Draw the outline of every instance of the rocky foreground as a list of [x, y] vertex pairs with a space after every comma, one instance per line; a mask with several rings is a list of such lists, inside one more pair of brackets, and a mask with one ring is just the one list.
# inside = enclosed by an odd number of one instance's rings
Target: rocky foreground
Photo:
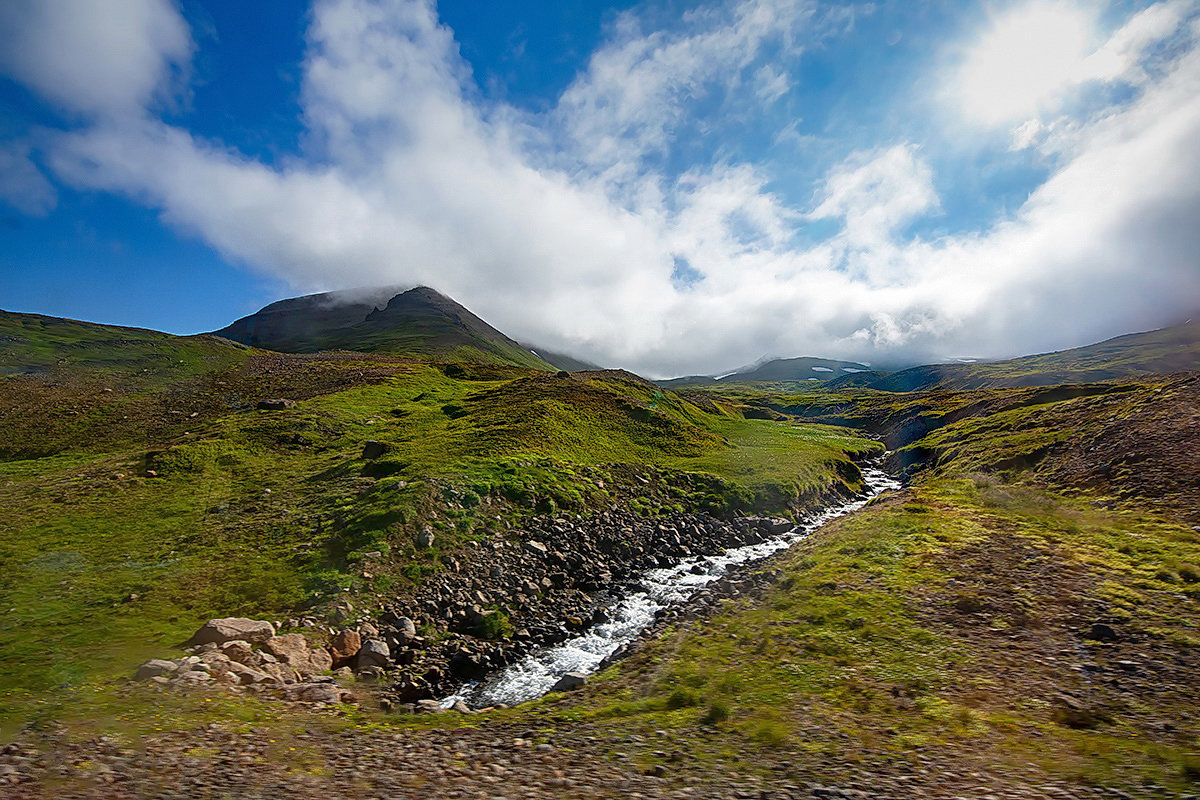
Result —
[[[585, 519], [536, 519], [520, 531], [474, 544], [474, 550], [460, 558], [443, 558], [445, 570], [424, 580], [409, 595], [388, 605], [381, 618], [337, 630], [320, 628], [313, 619], [293, 620], [297, 632], [278, 634], [271, 622], [237, 618], [212, 620], [195, 634], [185, 656], [176, 660], [154, 659], [139, 667], [136, 678], [166, 685], [219, 685], [233, 692], [272, 693], [287, 699], [330, 703], [355, 701], [353, 694], [339, 688], [326, 673], [358, 676], [378, 683], [383, 708], [411, 712], [436, 708], [425, 702], [453, 694], [462, 684], [517, 662], [535, 648], [558, 643], [605, 619], [607, 606], [637, 586], [638, 576], [650, 568], [671, 566], [682, 559], [764, 541], [793, 527], [787, 519], [740, 517], [728, 522], [704, 515], [682, 514], [651, 521], [631, 513], [613, 510]], [[427, 530], [418, 536], [418, 547], [432, 547], [435, 534]]]
[[[1135, 792], [1048, 781], [1035, 769], [998, 768], [960, 752], [932, 752], [912, 762], [894, 763], [883, 753], [870, 765], [832, 758], [816, 769], [799, 765], [786, 750], [764, 770], [739, 771], [693, 761], [664, 730], [645, 735], [596, 730], [582, 725], [559, 725], [551, 734], [508, 724], [450, 730], [355, 730], [336, 732], [313, 729], [286, 737], [266, 729], [241, 734], [214, 724], [194, 731], [149, 737], [133, 748], [104, 737], [73, 744], [50, 734], [0, 749], [0, 798], [24, 799], [199, 800], [354, 797], [362, 800], [456, 798], [544, 800], [551, 798], [752, 798], [764, 800], [843, 798], [850, 800], [1123, 800], [1172, 797], [1154, 785]], [[638, 752], [648, 752], [663, 762], [647, 768], [639, 765]]]

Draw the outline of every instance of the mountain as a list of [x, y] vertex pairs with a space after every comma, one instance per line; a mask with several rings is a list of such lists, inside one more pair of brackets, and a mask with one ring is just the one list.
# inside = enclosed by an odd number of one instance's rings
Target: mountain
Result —
[[[868, 388], [897, 392], [937, 389], [967, 389], [1042, 386], [1066, 383], [1082, 383], [1155, 374], [1200, 370], [1200, 321], [1189, 321], [1181, 325], [1146, 332], [1123, 335], [1088, 346], [994, 362], [966, 364], [961, 363], [920, 366], [892, 373], [867, 383]], [[845, 383], [862, 384], [850, 377]]]
[[775, 359], [719, 377], [703, 376], [688, 376], [656, 382], [663, 387], [695, 386], [716, 383], [775, 382], [784, 381], [828, 381], [843, 375], [849, 375], [869, 371], [869, 366], [860, 363], [809, 357]]
[[424, 286], [398, 292], [393, 287], [317, 294], [279, 301], [214, 333], [219, 336], [266, 349], [289, 353], [310, 353], [332, 350], [341, 350], [415, 356], [426, 360], [508, 364], [546, 370], [555, 367], [491, 326], [458, 303], [432, 289]]

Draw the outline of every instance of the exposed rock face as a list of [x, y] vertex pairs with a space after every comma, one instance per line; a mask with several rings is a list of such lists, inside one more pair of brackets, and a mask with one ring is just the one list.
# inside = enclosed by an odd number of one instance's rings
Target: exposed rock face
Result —
[[238, 640], [253, 644], [262, 644], [275, 635], [275, 628], [270, 622], [245, 618], [224, 618], [209, 620], [197, 631], [189, 641], [190, 645], [217, 644]]

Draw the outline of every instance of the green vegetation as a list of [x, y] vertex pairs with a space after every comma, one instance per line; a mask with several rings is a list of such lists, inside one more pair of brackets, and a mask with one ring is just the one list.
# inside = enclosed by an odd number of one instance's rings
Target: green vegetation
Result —
[[80, 372], [99, 372], [120, 380], [126, 389], [129, 384], [163, 386], [198, 373], [222, 368], [244, 361], [247, 348], [209, 336], [177, 336], [143, 329], [108, 326], [44, 316], [0, 311], [0, 374], [55, 374], [60, 377]]

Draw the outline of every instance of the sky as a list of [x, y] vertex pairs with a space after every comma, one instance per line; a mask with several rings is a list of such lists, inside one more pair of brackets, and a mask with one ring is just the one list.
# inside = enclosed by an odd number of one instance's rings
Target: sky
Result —
[[720, 373], [768, 357], [821, 356], [893, 365], [1045, 352], [1184, 321], [1200, 310], [1200, 0], [1019, 0], [1015, 2], [756, 0], [531, 3], [514, 0], [318, 0], [307, 6], [293, 0], [8, 0], [0, 6], [0, 308], [184, 333], [214, 330], [281, 297], [354, 287], [429, 285], [457, 300], [513, 338], [652, 377]]

